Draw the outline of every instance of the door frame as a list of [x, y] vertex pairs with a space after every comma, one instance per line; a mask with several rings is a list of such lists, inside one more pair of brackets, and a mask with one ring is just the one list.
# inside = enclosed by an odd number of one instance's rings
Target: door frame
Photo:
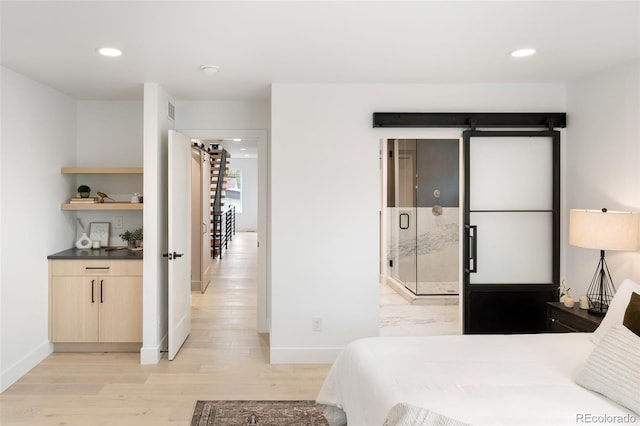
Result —
[[215, 139], [250, 138], [257, 140], [258, 150], [258, 217], [257, 226], [258, 244], [257, 295], [258, 299], [257, 308], [257, 332], [262, 333], [269, 333], [271, 328], [271, 286], [269, 269], [270, 245], [269, 213], [270, 195], [269, 191], [270, 174], [268, 169], [270, 148], [267, 130], [237, 130], [215, 129], [186, 129], [179, 132], [192, 138]]

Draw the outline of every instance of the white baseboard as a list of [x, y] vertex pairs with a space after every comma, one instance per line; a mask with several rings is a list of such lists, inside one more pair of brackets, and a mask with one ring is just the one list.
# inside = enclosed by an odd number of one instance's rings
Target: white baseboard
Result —
[[292, 347], [277, 348], [271, 347], [270, 352], [270, 364], [332, 364], [343, 349], [342, 347], [322, 348]]
[[20, 360], [5, 370], [0, 373], [0, 393], [3, 392], [16, 382], [23, 376], [45, 359], [53, 352], [53, 345], [47, 340], [41, 344], [35, 349], [25, 356]]
[[162, 358], [162, 351], [166, 351], [168, 346], [168, 336], [169, 335], [165, 334], [159, 345], [155, 346], [142, 347], [140, 351], [140, 360], [141, 364], [158, 364]]

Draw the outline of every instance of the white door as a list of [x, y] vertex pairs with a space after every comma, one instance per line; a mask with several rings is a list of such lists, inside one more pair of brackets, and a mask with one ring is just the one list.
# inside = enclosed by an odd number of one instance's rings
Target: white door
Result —
[[168, 359], [173, 360], [190, 332], [191, 310], [191, 194], [191, 147], [189, 138], [173, 130], [169, 130], [168, 139], [168, 251], [165, 255], [168, 259]]

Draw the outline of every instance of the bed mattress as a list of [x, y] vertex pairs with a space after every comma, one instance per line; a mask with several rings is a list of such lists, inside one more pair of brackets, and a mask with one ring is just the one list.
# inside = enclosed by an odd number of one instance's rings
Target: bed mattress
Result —
[[332, 367], [317, 399], [319, 403], [337, 406], [345, 411], [349, 426], [363, 426], [382, 425], [389, 411], [395, 404], [405, 402], [474, 425], [570, 425], [594, 423], [624, 423], [623, 417], [629, 421], [632, 412], [600, 395], [585, 389], [575, 383], [575, 378], [594, 348], [590, 338], [591, 333], [560, 333], [527, 335], [461, 335], [410, 337], [385, 337], [362, 339], [352, 343], [341, 353]]

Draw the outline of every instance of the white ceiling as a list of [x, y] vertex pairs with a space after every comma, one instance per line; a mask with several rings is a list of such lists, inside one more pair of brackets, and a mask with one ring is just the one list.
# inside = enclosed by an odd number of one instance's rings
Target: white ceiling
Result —
[[[142, 83], [157, 82], [177, 100], [240, 100], [269, 99], [271, 83], [476, 83], [499, 82], [563, 82], [640, 57], [640, 1], [405, 1], [283, 1], [194, 1], [1, 1], [1, 64], [78, 99], [111, 100], [142, 99]], [[119, 47], [126, 52], [121, 58], [104, 58], [96, 54], [95, 48], [106, 45]], [[539, 50], [533, 58], [511, 59], [509, 51], [526, 46]], [[221, 68], [216, 75], [204, 75], [199, 68], [204, 64], [216, 64]]]

